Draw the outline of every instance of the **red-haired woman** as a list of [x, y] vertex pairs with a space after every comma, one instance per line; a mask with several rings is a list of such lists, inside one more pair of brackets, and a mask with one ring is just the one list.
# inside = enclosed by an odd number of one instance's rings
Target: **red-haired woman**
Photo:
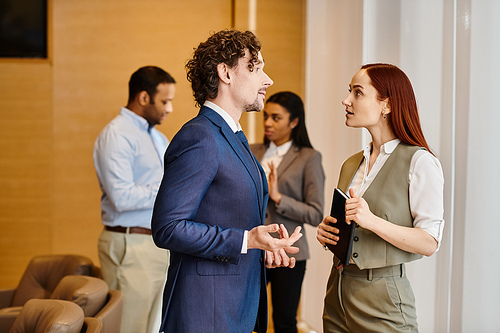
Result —
[[[354, 76], [349, 86], [349, 95], [341, 102], [345, 107], [347, 126], [357, 128], [364, 127], [371, 133], [372, 141], [364, 150], [347, 159], [341, 169], [338, 186], [351, 196], [346, 203], [346, 220], [358, 223], [355, 233], [350, 265], [341, 266], [335, 257], [327, 287], [323, 318], [324, 332], [418, 332], [414, 294], [405, 273], [405, 263], [433, 254], [439, 248], [444, 224], [443, 215], [443, 193], [444, 179], [440, 163], [430, 151], [421, 129], [414, 92], [408, 77], [398, 67], [387, 64], [369, 64], [362, 67]], [[316, 239], [322, 244], [336, 244], [338, 238], [335, 218], [327, 215], [319, 226]]]

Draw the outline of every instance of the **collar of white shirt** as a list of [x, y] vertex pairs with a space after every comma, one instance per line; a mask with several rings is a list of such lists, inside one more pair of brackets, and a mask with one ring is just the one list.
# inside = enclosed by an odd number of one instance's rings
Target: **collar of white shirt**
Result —
[[230, 127], [233, 132], [238, 132], [236, 131], [242, 130], [242, 128], [239, 122], [237, 124], [234, 120], [229, 114], [220, 107], [214, 103], [209, 101], [205, 101], [204, 106], [206, 106], [210, 108], [220, 115], [226, 122]]
[[[381, 146], [380, 150], [383, 155], [390, 154], [392, 153], [401, 141], [400, 139], [395, 139], [388, 142], [387, 142]], [[364, 157], [368, 159], [371, 153], [372, 143], [371, 141], [371, 143], [367, 145], [364, 149]]]
[[288, 151], [290, 148], [292, 144], [292, 140], [289, 141], [279, 146], [276, 146], [273, 141], [270, 142], [267, 151], [269, 152], [269, 156], [277, 156], [281, 157], [285, 155]]

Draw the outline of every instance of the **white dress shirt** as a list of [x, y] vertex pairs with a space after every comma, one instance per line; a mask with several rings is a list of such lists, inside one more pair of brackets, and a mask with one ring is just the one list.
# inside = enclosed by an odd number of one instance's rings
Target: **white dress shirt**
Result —
[[[419, 150], [413, 155], [410, 166], [409, 175], [409, 195], [410, 209], [413, 219], [413, 226], [424, 230], [437, 240], [439, 249], [442, 237], [444, 225], [443, 213], [444, 213], [443, 189], [444, 185], [444, 178], [440, 162], [436, 157], [426, 150]], [[370, 158], [371, 143], [364, 148], [364, 159], [348, 187], [355, 189], [357, 196], [363, 195], [393, 151], [401, 141], [398, 138], [382, 145], [378, 156], [369, 173], [368, 172], [368, 162]]]
[[239, 122], [237, 124], [235, 121], [229, 114], [220, 107], [214, 103], [209, 101], [205, 101], [204, 106], [206, 106], [210, 108], [220, 115], [226, 122], [230, 127], [232, 131], [236, 133], [238, 131], [242, 130], [242, 128]]

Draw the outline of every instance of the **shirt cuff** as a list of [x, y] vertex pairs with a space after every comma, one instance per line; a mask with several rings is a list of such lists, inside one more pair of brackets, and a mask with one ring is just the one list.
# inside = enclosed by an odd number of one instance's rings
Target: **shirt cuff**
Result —
[[246, 230], [244, 231], [244, 235], [243, 242], [241, 252], [242, 254], [246, 254], [248, 249], [247, 246], [248, 246], [247, 242], [248, 244], [248, 230]]

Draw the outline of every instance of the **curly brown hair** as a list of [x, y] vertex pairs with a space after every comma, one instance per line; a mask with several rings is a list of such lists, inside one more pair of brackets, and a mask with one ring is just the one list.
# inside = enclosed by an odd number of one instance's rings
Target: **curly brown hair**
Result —
[[201, 107], [208, 98], [213, 99], [217, 97], [219, 80], [217, 69], [218, 64], [223, 63], [227, 64], [231, 68], [237, 65], [239, 59], [245, 56], [245, 50], [249, 51], [251, 59], [248, 65], [250, 71], [253, 71], [254, 64], [258, 63], [258, 54], [261, 48], [260, 42], [252, 31], [224, 30], [214, 33], [204, 42], [200, 43], [198, 47], [194, 50], [193, 58], [186, 63], [187, 78], [191, 85], [193, 90], [193, 94], [197, 106]]

